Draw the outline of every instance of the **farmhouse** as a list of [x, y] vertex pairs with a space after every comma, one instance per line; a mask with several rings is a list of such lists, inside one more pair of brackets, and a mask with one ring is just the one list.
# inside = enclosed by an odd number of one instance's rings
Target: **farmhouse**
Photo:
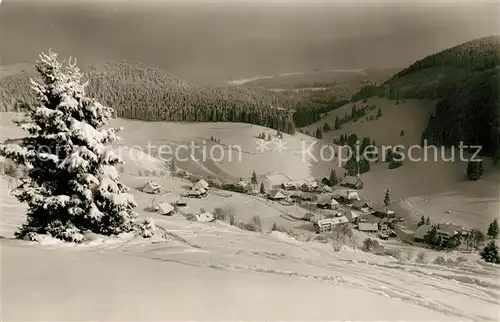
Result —
[[157, 183], [153, 181], [149, 181], [142, 189], [143, 192], [151, 194], [156, 194], [160, 193], [161, 186]]
[[356, 221], [357, 221], [358, 225], [358, 229], [361, 231], [370, 232], [375, 232], [379, 230], [379, 228], [380, 218], [377, 217], [370, 214], [366, 214], [366, 215], [359, 216]]
[[346, 176], [342, 181], [340, 184], [341, 186], [354, 189], [362, 189], [363, 187], [363, 183], [361, 179], [359, 177], [355, 176]]
[[337, 191], [333, 193], [333, 198], [338, 201], [342, 203], [349, 204], [351, 204], [358, 200], [362, 200], [361, 199], [356, 191], [344, 190], [346, 191]]
[[372, 214], [378, 217], [383, 218], [389, 217], [393, 217], [395, 216], [395, 212], [389, 208], [388, 207], [380, 206], [379, 207], [375, 207], [372, 212]]
[[205, 189], [205, 190], [209, 188], [209, 184], [205, 181], [206, 180], [200, 179], [193, 185], [191, 189], [194, 190], [198, 190]]
[[314, 222], [314, 228], [316, 233], [326, 232], [331, 231], [333, 231], [337, 225], [342, 224], [348, 223], [348, 219], [344, 216], [340, 216], [342, 217], [338, 217], [319, 219]]
[[360, 214], [355, 211], [351, 210], [345, 210], [344, 212], [343, 210], [344, 217], [345, 215], [350, 222], [355, 222], [360, 215]]
[[263, 186], [264, 184], [264, 188], [267, 192], [268, 191], [270, 190], [273, 189], [273, 184], [271, 180], [267, 179], [266, 179], [262, 181]]
[[163, 202], [158, 205], [158, 212], [162, 215], [170, 216], [173, 215], [174, 211], [174, 207], [170, 204], [167, 202]]
[[278, 190], [274, 190], [269, 193], [268, 198], [272, 200], [284, 200], [286, 198], [285, 195]]
[[313, 192], [317, 189], [318, 185], [317, 182], [305, 182], [299, 187], [301, 187], [301, 191], [306, 192]]
[[369, 222], [359, 222], [358, 227], [358, 228], [360, 231], [369, 232], [376, 232], [380, 229], [379, 228], [377, 223]]
[[181, 198], [177, 200], [176, 205], [182, 207], [186, 207], [188, 203], [187, 199], [183, 198]]
[[198, 190], [192, 190], [188, 191], [187, 196], [187, 197], [196, 198], [201, 198], [206, 196], [207, 194], [207, 190], [205, 189], [200, 189]]
[[368, 213], [370, 210], [370, 206], [366, 201], [360, 200], [356, 200], [352, 205], [353, 208], [357, 210], [361, 211], [365, 213]]
[[316, 192], [323, 193], [329, 193], [333, 190], [328, 186], [326, 185], [321, 185], [323, 186], [318, 186], [318, 189], [317, 187]]
[[[461, 234], [461, 227], [451, 224], [438, 224], [436, 227], [437, 231], [437, 235], [442, 241], [446, 241], [455, 236]], [[423, 225], [418, 227], [414, 235], [414, 240], [418, 242], [423, 242], [425, 236], [428, 232], [432, 230], [433, 226], [431, 225]]]
[[314, 222], [317, 220], [317, 216], [313, 213], [311, 212], [309, 212], [305, 214], [302, 218], [302, 219], [307, 221]]
[[284, 190], [296, 190], [297, 187], [295, 183], [291, 182], [285, 182], [281, 184], [281, 188]]
[[319, 208], [328, 209], [338, 209], [339, 205], [339, 204], [331, 195], [325, 194], [326, 195], [321, 195], [318, 200], [317, 205]]
[[210, 222], [215, 220], [215, 218], [213, 214], [209, 212], [204, 212], [206, 213], [198, 214], [196, 215], [197, 221], [202, 222]]

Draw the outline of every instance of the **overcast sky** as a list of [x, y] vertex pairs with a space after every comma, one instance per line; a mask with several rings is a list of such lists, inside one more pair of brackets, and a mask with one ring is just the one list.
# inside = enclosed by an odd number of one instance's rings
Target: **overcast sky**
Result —
[[427, 55], [478, 37], [499, 33], [499, 2], [493, 2], [421, 1], [362, 1], [350, 2], [304, 0], [297, 2], [279, 0], [275, 3], [238, 0], [227, 1], [185, 0], [175, 2], [135, 0], [121, 1], [58, 0], [4, 0], [0, 8], [2, 45], [0, 63], [4, 65], [21, 62], [33, 63], [39, 52], [52, 48], [65, 56], [77, 56], [80, 62], [92, 64], [108, 60], [134, 60], [165, 69], [180, 76], [205, 75], [209, 77], [245, 76], [281, 72], [293, 72], [321, 68], [333, 69], [403, 67]]

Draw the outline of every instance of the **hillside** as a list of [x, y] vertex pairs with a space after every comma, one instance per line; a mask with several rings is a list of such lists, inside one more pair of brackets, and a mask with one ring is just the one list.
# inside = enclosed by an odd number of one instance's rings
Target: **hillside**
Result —
[[[11, 239], [15, 230], [25, 219], [26, 207], [9, 194], [12, 186], [7, 176], [0, 176], [0, 246], [2, 250], [2, 320], [72, 320], [77, 319], [100, 320], [160, 320], [166, 317], [181, 320], [259, 320], [272, 319], [329, 320], [334, 309], [335, 319], [352, 320], [407, 320], [410, 314], [412, 319], [498, 321], [498, 267], [479, 261], [477, 254], [445, 253], [418, 248], [395, 241], [380, 241], [385, 248], [401, 255], [400, 259], [389, 256], [382, 256], [353, 249], [349, 241], [337, 250], [329, 236], [311, 236], [301, 232], [307, 224], [302, 220], [292, 221], [280, 216], [284, 213], [299, 215], [306, 211], [300, 207], [288, 207], [254, 196], [234, 193], [229, 197], [214, 190], [204, 199], [189, 199], [188, 206], [172, 216], [163, 216], [149, 210], [150, 205], [165, 201], [174, 203], [180, 193], [189, 189], [188, 183], [177, 178], [154, 176], [139, 176], [136, 171], [141, 164], [126, 162], [122, 181], [129, 186], [136, 202], [139, 219], [153, 218], [158, 228], [167, 232], [166, 238], [141, 239], [128, 235], [112, 238], [87, 232], [88, 241], [80, 245], [62, 244], [48, 238], [38, 244]], [[242, 230], [223, 221], [207, 223], [186, 220], [183, 213], [196, 213], [202, 208], [211, 211], [218, 207], [235, 212], [236, 221], [247, 221], [257, 213], [262, 219], [263, 233]], [[149, 180], [154, 180], [172, 192], [162, 195], [153, 196], [136, 189]], [[269, 232], [272, 222], [298, 233], [289, 235], [281, 232]], [[367, 234], [354, 230], [353, 243], [359, 247]], [[127, 148], [137, 142], [126, 138], [120, 143]], [[443, 264], [433, 264], [438, 256], [448, 260]], [[427, 262], [418, 262], [418, 253], [423, 253]], [[149, 159], [141, 165], [143, 170], [150, 169]], [[122, 121], [130, 130], [132, 121]], [[176, 124], [180, 126], [193, 126], [193, 124]], [[303, 302], [305, 292], [308, 300]]]
[[[150, 122], [117, 118], [111, 121], [109, 126], [124, 127], [124, 132], [119, 135], [123, 138], [114, 149], [126, 159], [126, 175], [139, 176], [145, 180], [166, 170], [165, 162], [153, 162], [157, 157], [168, 161], [174, 152], [178, 152], [176, 163], [178, 168], [207, 179], [217, 178], [224, 182], [233, 183], [242, 178], [249, 181], [253, 170], [261, 178], [266, 178], [275, 184], [293, 180], [315, 179], [320, 180], [334, 169], [339, 177], [346, 171], [340, 166], [338, 157], [332, 157], [330, 147], [335, 148], [331, 143], [334, 137], [344, 133], [349, 134], [367, 135], [376, 140], [378, 144], [415, 144], [427, 118], [426, 109], [432, 109], [432, 101], [426, 103], [415, 99], [396, 107], [394, 101], [383, 99], [369, 99], [368, 103], [380, 106], [384, 115], [377, 120], [352, 123], [339, 130], [326, 133], [322, 141], [298, 132], [294, 135], [283, 134], [283, 149], [279, 151], [276, 131], [265, 127], [240, 123], [216, 123], [206, 122], [190, 123], [168, 122]], [[386, 163], [373, 163], [370, 171], [361, 175], [365, 185], [359, 193], [362, 198], [376, 203], [382, 200], [386, 189], [390, 189], [392, 199], [408, 210], [408, 218], [418, 220], [420, 213], [427, 210], [426, 214], [434, 220], [443, 219], [454, 222], [464, 222], [473, 227], [485, 227], [496, 215], [500, 206], [498, 183], [500, 179], [500, 171], [495, 171], [490, 162], [485, 162], [485, 172], [483, 178], [477, 181], [468, 181], [464, 179], [465, 164], [459, 160], [443, 161], [439, 158], [438, 162], [407, 162], [400, 168], [389, 170]], [[6, 112], [0, 120], [0, 141], [24, 136], [25, 132], [16, 127], [11, 121], [20, 115]], [[250, 213], [264, 214], [261, 203], [243, 203], [232, 198], [231, 204], [240, 204]], [[400, 128], [390, 126], [404, 115], [411, 116], [400, 123], [407, 133], [403, 138], [399, 136]], [[272, 137], [261, 151], [257, 137], [261, 132]], [[338, 109], [337, 113], [350, 111], [352, 103]], [[219, 139], [220, 143], [211, 142], [210, 137]], [[429, 203], [422, 203], [421, 199], [429, 199]], [[432, 150], [428, 158], [434, 160]], [[450, 213], [446, 213], [451, 209], [458, 209]], [[323, 122], [316, 125], [323, 126]]]
[[433, 143], [447, 146], [458, 145], [461, 140], [467, 145], [483, 145], [483, 153], [489, 154], [500, 153], [500, 100], [499, 96], [500, 36], [491, 36], [470, 41], [426, 57], [418, 61], [396, 74], [381, 86], [363, 88], [354, 98], [360, 99], [372, 96], [379, 96], [397, 100], [413, 98], [418, 99], [433, 99], [437, 101], [435, 114], [431, 117], [422, 137]]
[[[291, 110], [298, 104], [297, 100], [289, 95], [285, 96], [265, 89], [227, 86], [223, 87], [206, 87], [185, 82], [160, 69], [152, 68], [140, 63], [120, 62], [109, 62], [101, 65], [89, 67], [85, 71], [89, 84], [88, 93], [103, 103], [116, 109], [118, 117], [155, 121], [184, 121], [243, 122], [264, 125], [275, 129], [279, 128], [288, 133], [293, 133], [294, 129]], [[32, 102], [33, 94], [29, 86], [30, 72], [12, 74], [0, 78], [0, 111], [8, 111], [15, 110], [18, 101]]]

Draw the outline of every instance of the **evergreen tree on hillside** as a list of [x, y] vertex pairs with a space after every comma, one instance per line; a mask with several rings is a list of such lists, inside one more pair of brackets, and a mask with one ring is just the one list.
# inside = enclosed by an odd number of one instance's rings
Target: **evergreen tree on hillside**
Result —
[[323, 127], [323, 131], [325, 132], [329, 132], [331, 129], [328, 123], [325, 123]]
[[388, 205], [392, 202], [391, 201], [389, 189], [387, 189], [385, 194], [384, 203], [385, 206], [390, 206]]
[[335, 170], [331, 170], [330, 176], [329, 179], [329, 185], [331, 186], [335, 186], [338, 182], [337, 176]]
[[393, 152], [391, 150], [389, 165], [389, 169], [395, 169], [403, 165], [403, 155], [401, 151], [399, 149], [395, 148]]
[[381, 117], [382, 116], [382, 112], [380, 108], [378, 108], [376, 116], [377, 119]]
[[359, 164], [355, 155], [353, 155], [346, 163], [343, 167], [347, 170], [347, 174], [350, 176], [355, 176], [358, 174]]
[[260, 187], [260, 192], [261, 194], [265, 194], [266, 192], [265, 187], [263, 182], [261, 182]]
[[497, 238], [499, 234], [499, 226], [497, 218], [495, 218], [490, 224], [487, 231], [487, 235], [491, 238]]
[[258, 182], [256, 173], [254, 170], [251, 177], [251, 184], [253, 185], [257, 185]]
[[363, 157], [361, 157], [358, 164], [360, 174], [365, 173], [370, 171], [370, 162]]
[[322, 139], [323, 137], [323, 132], [321, 128], [319, 128], [321, 127], [317, 128], [315, 137], [318, 139]]
[[392, 160], [392, 149], [388, 149], [385, 156], [384, 155], [384, 159], [383, 161], [385, 162], [389, 162], [389, 164]]
[[424, 236], [424, 242], [429, 245], [436, 248], [441, 246], [441, 240], [438, 235], [437, 230], [437, 229], [434, 225]]
[[426, 219], [425, 223], [426, 225], [430, 225], [431, 223], [429, 215]]
[[40, 59], [36, 64], [36, 70], [40, 74], [43, 84], [31, 80], [32, 88], [36, 93], [37, 103], [26, 106], [26, 120], [16, 123], [31, 134], [19, 145], [1, 145], [0, 154], [28, 168], [27, 176], [14, 192], [18, 200], [28, 205], [27, 222], [15, 233], [18, 238], [36, 238], [36, 234], [47, 234], [63, 240], [78, 242], [83, 240], [82, 232], [87, 230], [108, 235], [131, 231], [134, 227], [133, 223], [135, 202], [127, 187], [120, 182], [115, 166], [122, 163], [121, 159], [103, 145], [116, 139], [117, 129], [102, 129], [113, 115], [113, 109], [104, 106], [85, 95], [86, 83], [82, 83], [80, 70], [71, 63], [65, 67], [58, 61], [56, 54], [49, 50], [49, 54], [40, 54]]
[[341, 122], [338, 116], [337, 115], [335, 119], [334, 128], [335, 130], [339, 130], [341, 127]]
[[404, 130], [401, 130], [400, 135], [402, 137], [405, 135]]
[[497, 245], [496, 245], [494, 241], [490, 241], [480, 254], [481, 258], [485, 261], [490, 263], [499, 264], [500, 264], [500, 258]]
[[426, 218], [422, 215], [420, 220], [417, 225], [418, 227], [422, 226], [426, 223], [425, 219]]
[[176, 161], [175, 163], [175, 157], [172, 157], [172, 158], [169, 165], [169, 170], [172, 178], [176, 173], [177, 171]]
[[468, 180], [477, 180], [481, 178], [483, 174], [483, 162], [482, 160], [478, 161], [474, 161], [470, 160], [467, 165], [467, 176]]

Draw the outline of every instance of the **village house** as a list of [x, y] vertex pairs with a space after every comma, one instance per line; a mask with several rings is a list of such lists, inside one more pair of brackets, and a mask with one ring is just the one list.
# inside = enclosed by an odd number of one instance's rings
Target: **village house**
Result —
[[302, 219], [307, 221], [314, 222], [317, 220], [318, 216], [311, 212], [309, 212], [305, 214], [302, 218]]
[[[438, 224], [436, 227], [437, 231], [437, 235], [441, 242], [444, 242], [457, 235], [461, 235], [461, 227], [456, 225], [450, 224]], [[425, 235], [433, 229], [433, 225], [423, 225], [418, 227], [413, 236], [416, 242], [424, 242]]]
[[351, 210], [343, 210], [342, 212], [344, 216], [346, 216], [350, 222], [355, 222], [360, 215], [360, 214], [355, 211]]
[[395, 217], [395, 212], [391, 209], [387, 207], [383, 206], [379, 206], [373, 208], [372, 214], [380, 218]]
[[281, 184], [281, 188], [284, 190], [296, 190], [297, 188], [296, 184], [292, 182], [284, 182]]
[[352, 208], [356, 209], [357, 210], [362, 212], [367, 213], [370, 211], [370, 206], [368, 203], [368, 202], [361, 200], [357, 200], [352, 204]]
[[344, 216], [340, 216], [342, 217], [325, 218], [319, 219], [315, 221], [314, 222], [314, 229], [316, 233], [319, 233], [333, 231], [337, 225], [344, 224], [348, 223], [348, 219]]
[[327, 186], [331, 185], [330, 184], [330, 181], [328, 177], [324, 177], [321, 179], [321, 183]]
[[345, 176], [340, 184], [340, 185], [347, 188], [358, 189], [358, 190], [363, 188], [363, 182], [359, 177], [355, 176]]
[[331, 195], [325, 194], [326, 195], [321, 195], [318, 197], [318, 201], [317, 204], [318, 208], [327, 209], [337, 209], [339, 208], [339, 204]]
[[286, 196], [278, 190], [273, 190], [268, 194], [268, 198], [271, 200], [282, 200], [286, 199]]
[[319, 193], [329, 193], [333, 190], [327, 185], [321, 185], [320, 187], [319, 185], [315, 191]]
[[375, 232], [379, 231], [379, 224], [381, 219], [377, 217], [370, 214], [364, 214], [366, 215], [359, 216], [356, 220], [356, 221], [358, 225], [358, 230], [366, 232]]
[[153, 181], [149, 181], [142, 189], [143, 192], [151, 194], [156, 194], [160, 193], [161, 187], [158, 183]]
[[170, 216], [173, 215], [175, 209], [172, 205], [167, 202], [161, 202], [158, 206], [158, 207], [157, 211], [162, 215]]
[[215, 218], [213, 214], [209, 212], [203, 212], [205, 213], [197, 214], [196, 217], [197, 221], [202, 222], [211, 222], [215, 220]]
[[200, 179], [193, 185], [191, 189], [194, 190], [199, 190], [203, 189], [207, 190], [209, 188], [209, 184], [204, 179]]
[[211, 178], [207, 180], [209, 187], [219, 188], [223, 186], [223, 182], [220, 179], [216, 178]]
[[225, 184], [223, 185], [223, 189], [236, 192], [243, 193], [247, 193], [250, 191], [252, 191], [252, 187], [246, 182], [242, 180], [241, 180], [236, 183], [230, 184]]
[[318, 186], [317, 182], [305, 182], [299, 187], [301, 187], [301, 191], [306, 192], [314, 192], [318, 187]]
[[186, 207], [188, 203], [187, 199], [183, 198], [179, 198], [176, 203], [177, 206], [182, 207]]
[[348, 204], [348, 205], [352, 204], [356, 201], [361, 200], [361, 199], [356, 191], [344, 190], [346, 191], [338, 191], [333, 193], [333, 198], [341, 203]]

